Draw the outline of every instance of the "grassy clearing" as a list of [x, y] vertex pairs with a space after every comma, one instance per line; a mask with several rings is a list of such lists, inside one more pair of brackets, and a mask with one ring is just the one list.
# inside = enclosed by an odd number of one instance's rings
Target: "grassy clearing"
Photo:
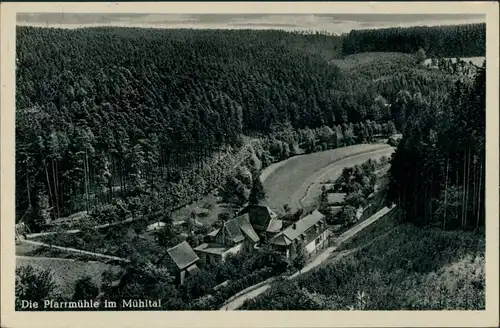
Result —
[[69, 259], [83, 261], [85, 262], [90, 261], [95, 261], [96, 257], [94, 256], [76, 253], [74, 252], [69, 252], [54, 248], [24, 244], [16, 246], [16, 256], [37, 257], [43, 257], [65, 259]]
[[54, 278], [58, 286], [58, 292], [65, 296], [71, 297], [74, 291], [74, 285], [77, 280], [85, 275], [89, 275], [97, 286], [101, 286], [103, 272], [109, 269], [118, 271], [120, 268], [115, 266], [111, 266], [100, 262], [88, 262], [56, 258], [29, 258], [20, 257], [16, 258], [16, 267], [30, 265], [37, 269], [50, 269], [53, 273]]
[[359, 155], [354, 158], [348, 160], [333, 164], [321, 170], [315, 175], [316, 179], [309, 187], [300, 202], [305, 206], [312, 205], [310, 204], [314, 203], [321, 193], [322, 183], [329, 181], [334, 181], [341, 175], [344, 168], [363, 164], [369, 159], [378, 160], [384, 156], [388, 157], [394, 152], [394, 148], [387, 148], [382, 151], [375, 153], [368, 154], [364, 155]]
[[364, 53], [360, 53], [346, 56], [342, 59], [334, 59], [329, 63], [337, 66], [343, 70], [353, 70], [361, 71], [374, 64], [387, 66], [388, 67], [397, 66], [402, 64], [406, 65], [414, 63], [413, 57], [408, 54], [393, 52], [368, 52]]
[[[281, 165], [276, 167], [263, 183], [269, 205], [277, 210], [281, 210], [285, 204], [289, 204], [293, 209], [300, 207], [300, 199], [304, 196], [307, 189], [316, 179], [316, 174], [327, 166], [344, 158], [361, 154], [362, 153], [389, 147], [388, 145], [374, 144], [362, 144], [304, 155], [296, 156], [285, 161]], [[345, 166], [351, 166], [347, 160]]]
[[33, 256], [32, 254], [37, 251], [40, 247], [30, 244], [18, 244], [17, 246], [16, 244], [15, 255], [24, 256]]
[[200, 215], [197, 216], [197, 221], [205, 225], [210, 226], [214, 224], [218, 219], [219, 214], [225, 211], [224, 207], [219, 206], [217, 198], [214, 194], [209, 194], [200, 200], [175, 211], [171, 214], [174, 221], [184, 221], [189, 218], [192, 212], [197, 212], [206, 211], [206, 214]]

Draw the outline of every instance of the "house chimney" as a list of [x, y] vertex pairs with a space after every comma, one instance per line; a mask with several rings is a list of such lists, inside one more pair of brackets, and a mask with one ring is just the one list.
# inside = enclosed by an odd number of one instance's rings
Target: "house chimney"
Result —
[[293, 223], [292, 228], [295, 229], [296, 229], [296, 223]]

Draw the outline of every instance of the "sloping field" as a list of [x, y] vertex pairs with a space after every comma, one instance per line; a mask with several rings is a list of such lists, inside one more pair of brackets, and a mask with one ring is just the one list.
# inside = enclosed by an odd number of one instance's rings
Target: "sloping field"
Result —
[[[272, 165], [264, 170], [261, 176], [266, 194], [268, 205], [277, 210], [282, 210], [284, 205], [287, 204], [294, 210], [300, 207], [300, 201], [306, 193], [310, 185], [315, 183], [319, 178], [321, 181], [321, 175], [328, 171], [328, 167], [334, 163], [344, 160], [335, 167], [335, 170], [341, 170], [345, 167], [353, 166], [360, 159], [362, 163], [370, 158], [370, 153], [382, 150], [387, 150], [392, 149], [389, 145], [381, 144], [362, 144], [304, 155], [296, 156], [281, 162]], [[357, 157], [350, 160], [346, 158], [355, 156], [365, 154], [361, 159]]]
[[50, 269], [53, 273], [54, 279], [59, 287], [59, 292], [66, 296], [72, 296], [74, 291], [74, 285], [77, 280], [85, 275], [89, 275], [97, 286], [100, 287], [102, 282], [102, 273], [108, 269], [112, 269], [117, 271], [121, 269], [116, 266], [112, 266], [99, 262], [90, 261], [86, 262], [68, 259], [40, 257], [32, 257], [16, 256], [16, 267], [30, 265], [37, 269], [43, 270]]
[[300, 200], [301, 206], [309, 206], [314, 202], [321, 193], [322, 183], [326, 181], [334, 181], [342, 174], [342, 170], [346, 167], [351, 166], [361, 165], [369, 159], [378, 160], [383, 157], [387, 157], [391, 156], [395, 148], [389, 147], [383, 149], [350, 157], [346, 159], [340, 160], [318, 171], [314, 176], [314, 182], [312, 182], [306, 190]]
[[298, 277], [294, 284], [274, 287], [243, 305], [242, 310], [306, 310], [314, 309], [323, 310], [346, 310], [350, 308], [369, 310], [480, 310], [485, 308], [485, 241], [484, 232], [443, 231], [437, 228], [421, 228], [408, 224], [399, 224], [391, 217], [379, 221], [359, 234], [333, 254], [327, 263]]

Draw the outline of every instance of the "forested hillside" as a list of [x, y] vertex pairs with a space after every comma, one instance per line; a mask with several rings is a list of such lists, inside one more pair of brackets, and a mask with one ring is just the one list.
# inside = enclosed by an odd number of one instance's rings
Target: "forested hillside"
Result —
[[486, 105], [485, 90], [486, 86], [485, 77], [486, 71], [484, 67], [479, 70], [474, 82], [465, 79], [457, 81], [456, 87], [449, 101], [441, 107], [433, 107], [423, 103], [410, 103], [408, 107], [415, 107], [416, 114], [403, 132], [404, 136], [395, 154], [390, 172], [391, 180], [389, 191], [389, 198], [400, 206], [403, 220], [422, 225], [430, 224], [444, 228], [476, 228], [484, 224], [485, 212], [485, 127]]
[[[281, 31], [169, 30], [122, 28], [90, 28], [71, 30], [47, 28], [17, 27], [16, 153], [16, 212], [35, 229], [47, 219], [65, 216], [77, 211], [94, 209], [104, 204], [113, 204], [117, 209], [125, 206], [147, 212], [185, 205], [221, 185], [235, 162], [228, 163], [224, 154], [245, 146], [243, 135], [270, 138], [262, 157], [280, 160], [297, 153], [299, 145], [312, 152], [321, 148], [323, 126], [332, 127], [336, 141], [326, 143], [340, 146], [364, 141], [376, 134], [393, 132], [392, 121], [398, 131], [403, 131], [411, 117], [423, 106], [426, 110], [440, 106], [452, 91], [457, 77], [442, 71], [423, 68], [413, 54], [359, 54], [368, 58], [355, 65], [341, 66], [330, 59], [341, 56], [342, 37], [317, 34], [289, 33]], [[421, 107], [407, 105], [413, 99], [425, 101]]]
[[430, 57], [466, 57], [485, 56], [486, 52], [486, 24], [474, 24], [450, 26], [428, 27], [393, 28], [370, 30], [352, 30], [343, 40], [343, 52], [346, 54], [351, 54], [363, 52], [393, 52], [414, 53], [420, 48], [424, 49]]
[[[244, 309], [484, 309], [485, 67], [470, 69], [463, 61], [449, 62], [442, 57], [484, 56], [485, 25], [401, 28], [352, 32], [341, 36], [265, 30], [172, 30], [128, 28], [97, 28], [67, 29], [17, 27], [16, 150], [16, 217], [34, 231], [56, 229], [37, 236], [45, 243], [119, 256], [130, 260], [126, 275], [109, 273], [101, 286], [91, 286], [96, 298], [100, 288], [106, 297], [168, 300], [163, 309], [219, 309], [235, 292], [288, 271], [290, 262], [265, 247], [251, 254], [243, 253], [188, 278], [184, 286], [176, 286], [161, 261], [166, 249], [186, 240], [193, 248], [201, 244], [209, 231], [218, 227], [246, 203], [257, 203], [267, 198], [260, 172], [271, 164], [302, 154], [314, 162], [313, 152], [354, 145], [386, 142], [397, 149], [390, 160], [388, 176], [378, 180], [374, 167], [345, 169], [332, 189], [346, 194], [347, 205], [339, 217], [346, 221], [379, 186], [376, 203], [399, 206], [338, 249], [329, 262], [291, 281], [276, 280], [268, 292], [246, 303]], [[318, 182], [321, 164], [295, 170], [297, 186]], [[39, 284], [30, 270], [19, 273], [19, 297], [29, 282]], [[86, 220], [59, 226], [52, 220], [73, 214]], [[328, 197], [326, 189], [312, 206], [327, 213]], [[292, 214], [290, 203], [281, 205], [288, 218], [297, 218], [304, 213], [303, 207]], [[54, 256], [51, 248], [42, 248], [30, 255]], [[326, 151], [321, 162], [331, 166], [335, 157]], [[165, 224], [160, 230], [148, 231], [151, 222]], [[426, 55], [441, 64], [426, 66]], [[79, 294], [85, 281], [77, 282], [75, 294]], [[95, 224], [118, 223], [98, 230]], [[121, 219], [147, 217], [124, 224]], [[182, 207], [177, 222], [171, 214]], [[366, 190], [357, 194], [353, 182]], [[71, 226], [81, 230], [67, 233]], [[286, 183], [274, 182], [283, 189]]]
[[[96, 198], [111, 202], [117, 191], [136, 194], [148, 182], [158, 181], [157, 176], [166, 177], [168, 182], [182, 185], [168, 185], [170, 190], [196, 184], [191, 177], [184, 177], [179, 169], [197, 163], [197, 172], [189, 166], [189, 173], [196, 172], [205, 178], [215, 174], [204, 172], [200, 162], [212, 166], [209, 156], [223, 146], [241, 143], [239, 134], [266, 133], [278, 124], [290, 121], [294, 128], [346, 122], [345, 113], [359, 111], [361, 105], [354, 103], [346, 104], [345, 108], [334, 108], [331, 101], [340, 94], [334, 90], [340, 75], [336, 67], [327, 65], [314, 49], [325, 36], [305, 36], [272, 31], [264, 32], [198, 31], [103, 28], [73, 30], [28, 28], [18, 28], [17, 63], [17, 160], [18, 184], [17, 195], [19, 209], [26, 209], [30, 203], [36, 208], [50, 206], [57, 216], [92, 207]], [[328, 37], [337, 48], [339, 41], [333, 37]], [[216, 179], [206, 183], [213, 185], [222, 182]]]
[[382, 220], [368, 233], [344, 246], [341, 251], [332, 257], [330, 263], [290, 281], [281, 281], [261, 295], [248, 301], [242, 306], [241, 310], [407, 310], [484, 310], [485, 306], [485, 255], [485, 243], [484, 234], [467, 231], [444, 231], [439, 228], [420, 228], [410, 224], [399, 224], [389, 217]]

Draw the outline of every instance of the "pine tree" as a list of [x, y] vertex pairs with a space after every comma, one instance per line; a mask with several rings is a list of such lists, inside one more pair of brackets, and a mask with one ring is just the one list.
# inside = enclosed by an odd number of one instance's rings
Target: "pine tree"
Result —
[[250, 204], [254, 205], [258, 205], [261, 201], [265, 200], [266, 196], [264, 188], [262, 182], [258, 176], [257, 176], [253, 178], [253, 184], [250, 195], [249, 200]]

